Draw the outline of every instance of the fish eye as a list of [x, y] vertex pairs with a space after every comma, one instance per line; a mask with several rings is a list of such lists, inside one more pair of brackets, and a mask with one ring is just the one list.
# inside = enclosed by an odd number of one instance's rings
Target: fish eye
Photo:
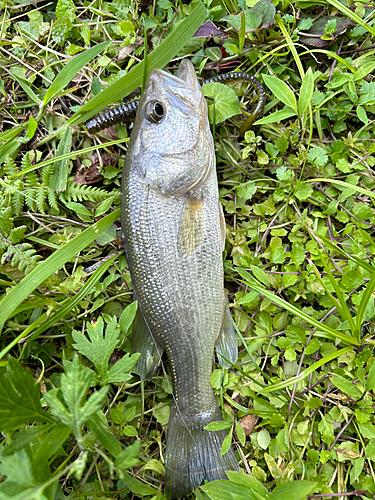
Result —
[[157, 101], [152, 101], [147, 104], [145, 112], [145, 116], [150, 122], [157, 123], [161, 121], [165, 115], [165, 109], [163, 104]]

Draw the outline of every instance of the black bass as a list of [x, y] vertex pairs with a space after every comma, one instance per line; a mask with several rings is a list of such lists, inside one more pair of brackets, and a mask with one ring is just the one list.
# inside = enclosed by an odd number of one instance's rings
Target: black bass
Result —
[[[208, 121], [207, 106], [192, 64], [187, 60], [182, 60], [176, 77], [160, 70], [152, 70], [140, 100], [123, 171], [121, 208], [123, 239], [134, 289], [139, 308], [133, 327], [133, 349], [142, 354], [135, 369], [143, 379], [151, 378], [165, 349], [169, 363], [173, 385], [173, 404], [169, 420], [165, 459], [165, 480], [167, 497], [171, 499], [180, 498], [188, 494], [205, 480], [227, 479], [225, 470], [240, 470], [232, 448], [221, 457], [221, 447], [226, 431], [204, 431], [205, 425], [223, 418], [210, 384], [214, 348], [232, 363], [237, 359], [237, 345], [223, 284], [223, 270], [222, 255], [225, 239], [225, 224], [218, 194], [213, 140]], [[219, 356], [222, 366], [227, 368], [228, 364]]]

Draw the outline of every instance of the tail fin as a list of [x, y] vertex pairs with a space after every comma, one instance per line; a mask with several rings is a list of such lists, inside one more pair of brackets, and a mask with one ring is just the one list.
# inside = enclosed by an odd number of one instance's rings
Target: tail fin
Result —
[[221, 447], [227, 431], [210, 431], [204, 430], [205, 426], [214, 421], [222, 420], [221, 413], [215, 401], [215, 406], [211, 411], [189, 416], [183, 416], [173, 404], [169, 421], [165, 460], [166, 474], [165, 473], [166, 494], [168, 499], [178, 499], [188, 495], [205, 480], [210, 481], [227, 478], [225, 471], [230, 470], [239, 471], [239, 467], [232, 448], [221, 457]]

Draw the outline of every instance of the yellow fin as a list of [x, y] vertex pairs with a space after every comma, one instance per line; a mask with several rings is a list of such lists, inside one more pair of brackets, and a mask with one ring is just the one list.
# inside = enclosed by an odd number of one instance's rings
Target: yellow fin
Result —
[[181, 219], [178, 237], [178, 244], [180, 255], [189, 255], [201, 245], [203, 241], [203, 212], [202, 207], [204, 202], [203, 198], [198, 199], [188, 196], [186, 202], [183, 214]]

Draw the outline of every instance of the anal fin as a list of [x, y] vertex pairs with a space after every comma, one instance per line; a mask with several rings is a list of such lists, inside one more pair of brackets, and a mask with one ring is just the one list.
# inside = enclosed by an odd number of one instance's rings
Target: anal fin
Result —
[[163, 350], [154, 339], [139, 307], [138, 308], [134, 321], [132, 339], [133, 352], [139, 352], [141, 355], [135, 366], [134, 371], [139, 375], [142, 380], [150, 380], [155, 372], [157, 368], [161, 358]]
[[215, 347], [218, 354], [218, 359], [219, 363], [222, 368], [227, 369], [231, 366], [221, 355], [222, 355], [232, 364], [236, 362], [238, 356], [238, 352], [237, 341], [235, 331], [233, 326], [232, 319], [228, 304], [228, 300], [224, 291], [223, 306], [223, 312], [222, 323], [220, 333]]

